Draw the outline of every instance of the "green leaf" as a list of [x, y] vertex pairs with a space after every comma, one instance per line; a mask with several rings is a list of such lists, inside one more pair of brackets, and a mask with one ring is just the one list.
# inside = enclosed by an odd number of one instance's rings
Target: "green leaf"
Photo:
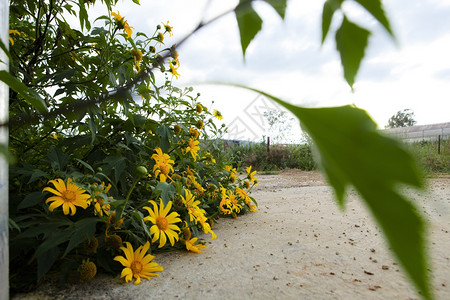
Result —
[[49, 161], [51, 165], [54, 170], [63, 170], [67, 163], [69, 158], [67, 154], [63, 153], [60, 148], [52, 147], [51, 148], [47, 156]]
[[161, 182], [156, 186], [155, 190], [160, 191], [161, 191], [161, 193], [160, 197], [161, 197], [164, 204], [166, 206], [168, 202], [172, 200], [176, 193], [176, 190], [174, 186], [165, 182]]
[[329, 30], [334, 13], [341, 7], [341, 5], [344, 0], [327, 0], [324, 4], [322, 15], [322, 44], [323, 44], [325, 40]]
[[40, 203], [43, 203], [45, 198], [43, 193], [41, 192], [33, 192], [28, 194], [27, 194], [17, 207], [17, 209], [21, 209], [31, 207]]
[[262, 20], [256, 12], [251, 5], [251, 1], [240, 0], [240, 4], [235, 8], [235, 13], [239, 29], [240, 34], [241, 44], [244, 58], [245, 57], [245, 53], [248, 46], [262, 27]]
[[28, 87], [16, 78], [3, 69], [0, 73], [0, 80], [2, 81], [15, 91], [40, 113], [46, 112], [47, 108], [46, 104], [39, 94], [38, 94], [30, 88]]
[[57, 231], [50, 235], [49, 238], [42, 242], [38, 248], [37, 248], [35, 253], [33, 257], [38, 257], [42, 255], [50, 250], [63, 243], [68, 241], [70, 237], [69, 231], [65, 230], [63, 231]]
[[170, 144], [169, 138], [171, 137], [171, 131], [167, 126], [163, 125], [161, 125], [156, 131], [156, 132], [161, 138], [160, 147], [161, 145], [161, 150], [165, 153], [169, 152]]
[[144, 231], [146, 235], [149, 240], [152, 238], [148, 227], [145, 223], [144, 220], [144, 215], [139, 211], [135, 211], [131, 213], [133, 214], [132, 215], [137, 221], [140, 225], [140, 226]]
[[40, 178], [42, 177], [46, 178], [48, 174], [45, 172], [39, 169], [33, 169], [33, 172], [27, 184], [30, 184], [34, 182]]
[[264, 0], [269, 4], [275, 9], [282, 19], [284, 19], [287, 5], [287, 0]]
[[126, 158], [124, 157], [110, 156], [106, 158], [105, 157], [104, 161], [107, 165], [104, 168], [106, 173], [111, 174], [112, 172], [114, 179], [113, 183], [117, 183], [126, 167]]
[[74, 159], [77, 161], [85, 167], [94, 174], [95, 174], [95, 172], [91, 165], [77, 158]]
[[54, 247], [49, 249], [44, 253], [38, 256], [37, 259], [37, 281], [41, 281], [39, 280], [48, 272], [55, 262], [58, 257], [60, 252], [58, 247]]
[[353, 88], [353, 85], [362, 60], [364, 56], [365, 49], [367, 45], [370, 32], [349, 21], [345, 16], [342, 23], [336, 34], [336, 45], [341, 57], [341, 62], [344, 69], [344, 76], [349, 85]]
[[71, 237], [67, 247], [63, 255], [64, 258], [72, 249], [73, 249], [83, 242], [84, 238], [86, 237], [90, 240], [95, 233], [96, 229], [96, 224], [101, 220], [98, 218], [87, 218], [81, 220], [74, 223], [74, 231], [75, 231]]
[[95, 121], [95, 118], [93, 113], [89, 113], [90, 119], [89, 117], [88, 124], [89, 128], [91, 132], [91, 145], [93, 145], [96, 137], [97, 129], [97, 125]]
[[375, 18], [380, 22], [392, 37], [394, 37], [394, 35], [391, 28], [388, 20], [383, 9], [381, 0], [354, 0], [357, 2], [361, 5]]
[[3, 157], [8, 163], [8, 164], [12, 165], [16, 163], [17, 159], [13, 152], [9, 150], [9, 149], [7, 144], [0, 144], [0, 156], [4, 156]]
[[383, 231], [391, 248], [411, 280], [423, 296], [428, 299], [432, 299], [428, 270], [429, 266], [424, 235], [425, 229], [425, 222], [416, 207], [398, 192], [399, 184], [406, 184], [416, 187], [423, 187], [423, 182], [412, 155], [407, 151], [400, 142], [379, 132], [375, 124], [365, 111], [352, 106], [324, 108], [304, 108], [295, 106], [285, 102], [278, 98], [255, 89], [244, 87], [262, 94], [288, 109], [299, 119], [303, 129], [307, 131], [314, 142], [320, 156], [320, 162], [322, 169], [336, 193], [337, 200], [340, 206], [344, 208], [344, 199], [346, 188], [351, 184], [360, 194]]

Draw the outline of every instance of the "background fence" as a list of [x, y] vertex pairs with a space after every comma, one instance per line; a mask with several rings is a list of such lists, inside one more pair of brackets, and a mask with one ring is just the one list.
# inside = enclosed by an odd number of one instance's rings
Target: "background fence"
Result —
[[450, 122], [446, 122], [448, 123], [443, 123], [427, 125], [423, 125], [407, 127], [387, 129], [382, 131], [390, 135], [398, 138], [403, 140], [407, 142], [435, 141], [442, 140], [450, 140]]

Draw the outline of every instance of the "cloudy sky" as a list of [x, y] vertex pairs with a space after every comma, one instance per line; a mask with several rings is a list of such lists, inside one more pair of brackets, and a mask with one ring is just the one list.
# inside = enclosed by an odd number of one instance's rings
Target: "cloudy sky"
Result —
[[[450, 122], [450, 16], [450, 0], [384, 0], [384, 6], [396, 37], [395, 42], [377, 22], [350, 0], [344, 7], [347, 15], [354, 21], [373, 31], [353, 92], [343, 78], [339, 57], [335, 49], [334, 32], [330, 32], [325, 44], [321, 46], [321, 13], [324, 1], [310, 0], [288, 0], [288, 8], [284, 22], [269, 5], [260, 2], [253, 5], [264, 21], [263, 28], [249, 47], [244, 61], [241, 50], [237, 24], [232, 13], [196, 33], [179, 49], [181, 65], [178, 71], [182, 75], [176, 84], [192, 86], [202, 94], [202, 102], [221, 111], [224, 116], [224, 123], [232, 127], [238, 123], [254, 131], [246, 138], [253, 139], [253, 134], [260, 135], [259, 126], [264, 125], [258, 113], [274, 106], [254, 93], [232, 87], [206, 85], [201, 83], [218, 81], [242, 84], [263, 90], [291, 103], [308, 107], [333, 106], [353, 104], [368, 111], [380, 128], [384, 128], [390, 116], [403, 109], [412, 109], [419, 124]], [[166, 41], [166, 45], [177, 42], [192, 31], [201, 19], [207, 20], [235, 6], [239, 1], [208, 0], [142, 0], [139, 7], [129, 0], [122, 0], [116, 7], [134, 29], [152, 34], [157, 24], [169, 20], [175, 35]], [[336, 29], [342, 19], [340, 14], [334, 16], [332, 28]]]

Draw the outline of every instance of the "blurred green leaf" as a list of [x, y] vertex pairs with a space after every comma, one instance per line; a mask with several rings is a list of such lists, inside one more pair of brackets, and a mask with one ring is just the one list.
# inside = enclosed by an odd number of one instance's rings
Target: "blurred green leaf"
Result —
[[45, 102], [40, 96], [40, 95], [35, 92], [5, 70], [0, 70], [0, 80], [2, 81], [21, 96], [27, 102], [39, 112], [42, 113], [47, 111], [47, 107]]
[[349, 21], [345, 16], [342, 23], [336, 34], [336, 45], [341, 57], [341, 62], [344, 69], [344, 76], [347, 82], [352, 88], [362, 60], [364, 57], [365, 49], [367, 45], [370, 32]]
[[264, 0], [269, 4], [275, 9], [282, 19], [284, 19], [287, 5], [287, 0]]
[[399, 184], [406, 184], [416, 187], [423, 187], [422, 179], [413, 157], [400, 142], [390, 137], [385, 136], [377, 130], [376, 125], [365, 111], [352, 106], [324, 108], [303, 108], [292, 105], [264, 92], [246, 87], [240, 86], [262, 94], [273, 100], [293, 113], [300, 121], [302, 128], [307, 131], [314, 142], [320, 156], [320, 164], [329, 182], [335, 191], [338, 203], [343, 209], [345, 204], [345, 192], [348, 186], [352, 185], [360, 194], [383, 231], [391, 248], [411, 280], [423, 296], [428, 299], [432, 298], [428, 271], [429, 265], [425, 240], [425, 222], [415, 206], [398, 192]]
[[262, 27], [262, 20], [256, 12], [251, 6], [251, 2], [243, 0], [240, 0], [240, 4], [236, 7], [235, 12], [240, 34], [241, 44], [243, 55], [245, 58], [245, 53], [248, 46]]
[[388, 20], [383, 9], [381, 0], [354, 0], [363, 6], [368, 12], [380, 22], [392, 37], [394, 37], [394, 35], [392, 31]]
[[331, 24], [332, 18], [336, 10], [340, 8], [341, 5], [344, 0], [327, 0], [324, 4], [323, 8], [322, 17], [322, 44], [323, 44], [325, 40], [329, 30]]

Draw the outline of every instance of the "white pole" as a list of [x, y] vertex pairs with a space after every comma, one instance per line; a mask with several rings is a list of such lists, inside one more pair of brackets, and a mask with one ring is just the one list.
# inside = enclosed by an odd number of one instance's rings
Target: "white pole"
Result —
[[[8, 237], [8, 164], [3, 155], [0, 155], [0, 300], [4, 300], [9, 299], [9, 260]], [[9, 0], [0, 0], [0, 38], [5, 45], [9, 45]], [[0, 82], [0, 123], [4, 123], [8, 120], [9, 88], [2, 82]], [[5, 127], [0, 127], [0, 144], [8, 144], [8, 129]], [[0, 49], [0, 59], [4, 62], [8, 62], [7, 55]], [[8, 70], [8, 65], [0, 62], [0, 70]]]

